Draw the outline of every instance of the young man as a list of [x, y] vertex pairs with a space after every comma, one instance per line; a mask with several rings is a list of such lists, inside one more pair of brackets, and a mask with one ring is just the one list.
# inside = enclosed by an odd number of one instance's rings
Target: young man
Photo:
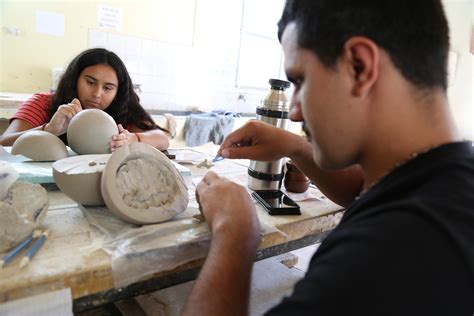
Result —
[[[224, 157], [268, 160], [288, 156], [329, 196], [340, 204], [349, 205], [338, 227], [331, 232], [312, 259], [307, 275], [296, 286], [293, 294], [270, 311], [269, 315], [474, 315], [474, 152], [470, 142], [461, 142], [453, 123], [446, 95], [446, 74], [449, 43], [447, 22], [440, 1], [316, 0], [288, 0], [279, 25], [279, 36], [285, 55], [285, 71], [296, 87], [291, 102], [290, 119], [304, 123], [309, 142], [291, 133], [254, 121], [228, 136], [219, 151]], [[204, 215], [213, 235], [208, 256], [185, 307], [184, 315], [245, 315], [248, 311], [249, 281], [254, 254], [259, 242], [259, 226], [252, 200], [242, 188], [209, 172], [198, 186], [197, 190]]]

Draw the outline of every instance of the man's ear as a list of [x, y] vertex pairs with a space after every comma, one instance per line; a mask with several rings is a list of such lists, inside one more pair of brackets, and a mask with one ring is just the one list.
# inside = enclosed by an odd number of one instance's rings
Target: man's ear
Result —
[[354, 96], [359, 97], [368, 94], [378, 78], [379, 70], [379, 47], [371, 40], [365, 37], [355, 36], [346, 41], [344, 45], [343, 57], [344, 61], [348, 66], [348, 70], [351, 76], [353, 83], [353, 87], [352, 92]]

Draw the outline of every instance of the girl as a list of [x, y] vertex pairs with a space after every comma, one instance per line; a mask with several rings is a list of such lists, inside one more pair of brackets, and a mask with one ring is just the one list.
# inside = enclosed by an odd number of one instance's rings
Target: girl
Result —
[[166, 150], [169, 145], [169, 139], [166, 130], [155, 124], [151, 117], [140, 104], [138, 95], [134, 92], [132, 82], [124, 64], [116, 54], [103, 48], [93, 48], [83, 52], [71, 61], [60, 81], [56, 93], [40, 93], [34, 95], [22, 105], [11, 119], [8, 127], [0, 138], [0, 145], [10, 146], [23, 133], [30, 130], [44, 130], [60, 137], [67, 144], [66, 130], [70, 121], [78, 112], [84, 109], [100, 109], [112, 116], [118, 125], [119, 133], [113, 136], [110, 143], [111, 152], [126, 144], [137, 141], [149, 144], [160, 150]]

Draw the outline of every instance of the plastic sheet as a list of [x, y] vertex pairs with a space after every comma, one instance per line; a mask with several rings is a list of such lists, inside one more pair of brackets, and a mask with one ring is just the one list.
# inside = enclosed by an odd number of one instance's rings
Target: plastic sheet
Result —
[[210, 238], [210, 232], [206, 223], [193, 218], [183, 218], [152, 225], [137, 226], [127, 223], [112, 215], [104, 208], [81, 207], [90, 224], [95, 228], [97, 234], [93, 250], [100, 248], [107, 252], [111, 257], [113, 278], [115, 287], [119, 288], [146, 278], [160, 271], [167, 271], [192, 260], [204, 257], [207, 251]]
[[[153, 225], [138, 226], [123, 221], [109, 213], [106, 208], [96, 207], [80, 207], [94, 229], [93, 244], [85, 250], [92, 251], [102, 249], [111, 256], [113, 281], [116, 288], [123, 287], [127, 285], [147, 278], [159, 272], [168, 271], [188, 262], [205, 257], [208, 249], [211, 236], [207, 223], [193, 217], [200, 214], [195, 196], [195, 185], [204, 174], [200, 174], [196, 177], [185, 177], [188, 188], [189, 201], [186, 211], [173, 220]], [[265, 220], [266, 214], [259, 214], [262, 235], [280, 231]], [[227, 162], [223, 161], [216, 164], [228, 171], [232, 166], [237, 171], [242, 170], [242, 166], [234, 166]], [[230, 180], [242, 184], [246, 183], [246, 174], [242, 174], [242, 178], [231, 176]], [[194, 159], [202, 159], [203, 154], [199, 154]], [[193, 176], [197, 168], [192, 168]]]
[[[159, 224], [138, 226], [125, 222], [110, 214], [106, 208], [96, 207], [87, 207], [79, 206], [94, 229], [95, 233], [93, 244], [88, 249], [92, 252], [101, 248], [111, 256], [113, 281], [116, 288], [123, 287], [149, 277], [158, 272], [168, 271], [193, 260], [205, 257], [209, 246], [211, 235], [206, 223], [193, 217], [180, 218]], [[261, 234], [264, 235], [279, 230], [261, 220]], [[196, 208], [196, 216], [198, 211]]]

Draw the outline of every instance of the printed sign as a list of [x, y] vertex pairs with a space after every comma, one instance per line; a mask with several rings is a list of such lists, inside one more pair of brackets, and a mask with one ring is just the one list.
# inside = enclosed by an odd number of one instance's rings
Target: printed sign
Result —
[[122, 27], [122, 8], [112, 7], [104, 5], [98, 5], [98, 27], [103, 28], [120, 31]]

